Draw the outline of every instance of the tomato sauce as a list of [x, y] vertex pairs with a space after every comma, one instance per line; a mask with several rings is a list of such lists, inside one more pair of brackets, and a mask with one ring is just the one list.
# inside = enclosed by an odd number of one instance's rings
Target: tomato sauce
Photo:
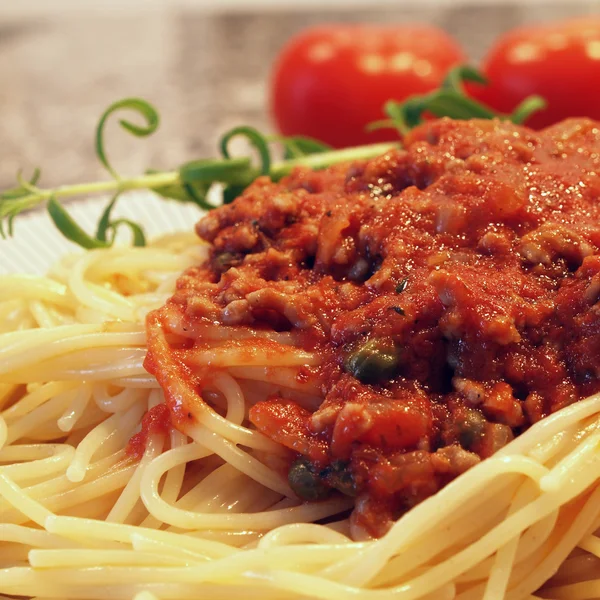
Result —
[[[294, 451], [302, 462], [290, 468], [290, 481], [298, 474], [299, 490], [314, 482], [357, 496], [352, 523], [368, 535], [381, 536], [398, 516], [546, 416], [600, 389], [600, 132], [598, 123], [573, 119], [540, 132], [498, 121], [455, 121], [444, 119], [421, 126], [406, 137], [405, 148], [368, 161], [335, 166], [317, 173], [300, 168], [278, 184], [261, 177], [233, 203], [214, 210], [199, 222], [196, 232], [213, 246], [208, 261], [181, 276], [175, 296], [153, 318], [165, 327], [174, 313], [191, 328], [196, 323], [297, 334], [301, 348], [319, 354], [321, 366], [298, 368], [297, 380], [317, 383], [324, 401], [315, 412], [277, 396], [256, 403], [250, 411], [249, 420], [263, 433]], [[161, 380], [161, 347], [151, 340], [148, 364], [160, 380], [172, 405], [182, 408], [182, 395], [172, 392], [174, 379], [182, 376], [198, 386], [197, 374], [187, 367]], [[260, 347], [259, 339], [244, 342], [250, 351]]]
[[167, 435], [171, 425], [171, 415], [169, 409], [166, 404], [158, 404], [148, 411], [143, 417], [140, 431], [131, 438], [126, 448], [126, 452], [129, 457], [139, 460], [143, 457], [149, 437], [156, 434]]

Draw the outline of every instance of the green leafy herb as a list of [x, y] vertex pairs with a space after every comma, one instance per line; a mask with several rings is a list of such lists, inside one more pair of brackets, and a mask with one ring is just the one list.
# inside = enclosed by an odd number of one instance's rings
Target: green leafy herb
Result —
[[270, 171], [271, 161], [271, 155], [267, 139], [262, 134], [252, 127], [244, 126], [240, 126], [231, 130], [222, 137], [220, 144], [221, 153], [225, 159], [231, 159], [228, 149], [228, 145], [231, 139], [235, 137], [245, 137], [248, 141], [259, 153], [261, 160], [260, 174], [264, 175], [268, 175]]
[[68, 239], [84, 248], [89, 249], [107, 247], [108, 244], [90, 236], [81, 228], [62, 205], [52, 196], [47, 203], [47, 210], [52, 220], [59, 231]]
[[546, 103], [540, 96], [531, 96], [525, 99], [512, 113], [507, 115], [499, 113], [482, 103], [466, 95], [463, 82], [472, 82], [483, 85], [487, 83], [486, 79], [476, 68], [466, 65], [456, 67], [450, 71], [439, 89], [427, 94], [413, 96], [401, 102], [390, 100], [384, 105], [384, 112], [389, 118], [371, 123], [366, 129], [371, 130], [383, 128], [396, 128], [402, 137], [410, 130], [423, 122], [423, 115], [428, 113], [438, 117], [449, 117], [453, 119], [464, 120], [475, 118], [486, 119], [498, 118], [512, 121], [517, 124], [521, 124], [535, 112], [545, 108]]
[[35, 186], [41, 173], [37, 168], [27, 186], [23, 186], [23, 181], [20, 171], [17, 175], [17, 179], [20, 183], [19, 186], [10, 189], [0, 195], [0, 235], [3, 237], [7, 236], [4, 230], [4, 223], [6, 223], [9, 235], [13, 235], [13, 220], [20, 212], [36, 205], [31, 200], [27, 200], [27, 196], [31, 194], [31, 186]]
[[[219, 143], [222, 158], [192, 160], [170, 171], [149, 170], [142, 176], [126, 177], [119, 174], [108, 159], [105, 143], [105, 128], [109, 119], [117, 112], [132, 111], [144, 120], [142, 125], [123, 119], [118, 120], [123, 130], [137, 137], [148, 137], [157, 130], [160, 120], [158, 112], [151, 104], [140, 98], [127, 98], [111, 104], [101, 116], [96, 129], [95, 148], [99, 160], [113, 180], [63, 186], [47, 189], [39, 188], [40, 171], [36, 169], [29, 181], [17, 174], [17, 186], [0, 193], [0, 236], [13, 235], [14, 219], [23, 212], [45, 203], [52, 221], [66, 238], [85, 248], [103, 248], [113, 245], [118, 228], [126, 227], [130, 230], [134, 245], [143, 246], [146, 238], [140, 225], [132, 221], [112, 217], [117, 201], [125, 191], [147, 188], [164, 198], [196, 205], [204, 211], [216, 208], [208, 199], [213, 186], [219, 185], [222, 192], [222, 203], [233, 202], [258, 176], [266, 175], [276, 182], [297, 167], [321, 169], [338, 163], [370, 159], [400, 146], [400, 142], [378, 144], [335, 150], [317, 140], [302, 136], [265, 136], [253, 127], [245, 126], [236, 127], [224, 134]], [[424, 113], [460, 119], [501, 117], [521, 124], [534, 112], [546, 106], [544, 100], [534, 96], [525, 100], [509, 115], [500, 115], [465, 94], [463, 83], [467, 81], [485, 85], [485, 78], [471, 66], [460, 66], [450, 71], [440, 89], [425, 95], [412, 97], [401, 103], [389, 100], [383, 109], [389, 118], [370, 124], [369, 129], [391, 127], [397, 130], [401, 138], [422, 122]], [[83, 230], [60, 202], [71, 197], [92, 194], [109, 194], [111, 198], [99, 219], [94, 236]], [[259, 165], [254, 164], [250, 157], [231, 157], [230, 142], [235, 138], [242, 138], [258, 153]], [[283, 150], [283, 160], [274, 160], [271, 144], [278, 144]]]
[[107, 232], [111, 225], [110, 216], [113, 209], [119, 197], [120, 193], [116, 193], [113, 198], [106, 207], [101, 217], [97, 228], [96, 239], [103, 242], [107, 242]]
[[[332, 150], [320, 142], [303, 136], [267, 138], [252, 127], [237, 127], [225, 133], [220, 142], [220, 147], [223, 158], [193, 160], [182, 165], [177, 169], [168, 171], [148, 170], [143, 176], [125, 177], [118, 173], [109, 160], [105, 147], [105, 128], [109, 118], [117, 112], [124, 110], [137, 112], [145, 121], [145, 125], [137, 125], [125, 119], [119, 121], [122, 128], [137, 137], [145, 137], [155, 132], [159, 124], [159, 113], [150, 103], [138, 98], [129, 98], [114, 103], [102, 114], [96, 129], [95, 146], [98, 159], [112, 176], [112, 180], [64, 186], [48, 189], [38, 187], [40, 172], [37, 168], [29, 182], [17, 174], [18, 186], [0, 193], [0, 236], [13, 235], [13, 219], [23, 212], [45, 203], [53, 223], [66, 238], [85, 248], [100, 248], [112, 246], [118, 228], [125, 226], [131, 231], [133, 244], [139, 246], [146, 245], [145, 235], [139, 224], [126, 219], [113, 219], [112, 215], [118, 198], [127, 190], [148, 189], [167, 199], [198, 205], [202, 210], [210, 210], [216, 207], [206, 199], [213, 185], [220, 184], [223, 189], [223, 203], [231, 202], [260, 175], [267, 175], [276, 181], [288, 174], [297, 166], [305, 166], [315, 169], [325, 168], [331, 164], [374, 157], [398, 146], [394, 142], [340, 150]], [[89, 194], [110, 194], [111, 198], [101, 216], [94, 236], [83, 230], [61, 203], [62, 199]], [[243, 137], [259, 153], [260, 165], [254, 166], [250, 157], [231, 157], [229, 146], [232, 139]], [[286, 159], [279, 161], [273, 160], [269, 144], [279, 142], [284, 147]]]
[[120, 177], [110, 164], [106, 156], [104, 145], [104, 129], [109, 117], [114, 113], [123, 109], [129, 109], [137, 112], [145, 118], [147, 125], [143, 127], [122, 119], [118, 122], [128, 132], [138, 137], [145, 137], [150, 135], [156, 131], [159, 125], [159, 115], [155, 108], [143, 99], [135, 98], [128, 98], [116, 102], [109, 106], [102, 115], [96, 129], [95, 143], [96, 153], [100, 161], [108, 171], [116, 180]]
[[510, 116], [511, 121], [516, 124], [522, 124], [534, 113], [547, 107], [546, 101], [540, 96], [533, 95], [523, 100], [513, 111]]
[[464, 95], [466, 93], [462, 82], [469, 81], [482, 85], [486, 85], [488, 82], [486, 77], [477, 69], [469, 65], [459, 65], [449, 71], [441, 86], [442, 89], [451, 90]]
[[[127, 219], [123, 219], [111, 220], [111, 213], [120, 195], [118, 192], [106, 207], [99, 221], [96, 235], [96, 239], [102, 242], [112, 244], [117, 230], [119, 226], [124, 225], [128, 227], [131, 231], [133, 240], [133, 245], [138, 247], [145, 246], [146, 242], [144, 233], [139, 225]], [[109, 234], [112, 234], [109, 240]]]
[[280, 141], [284, 148], [284, 159], [295, 159], [312, 154], [326, 152], [333, 150], [330, 146], [321, 142], [305, 136], [293, 136], [291, 137], [287, 137], [275, 138], [276, 141]]

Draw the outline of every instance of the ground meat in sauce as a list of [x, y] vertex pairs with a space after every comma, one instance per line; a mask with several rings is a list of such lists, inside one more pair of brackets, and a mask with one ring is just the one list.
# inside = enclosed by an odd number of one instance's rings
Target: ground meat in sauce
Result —
[[303, 377], [319, 382], [324, 400], [315, 412], [275, 396], [251, 408], [250, 419], [259, 430], [298, 453], [291, 471], [305, 489], [314, 480], [320, 494], [334, 488], [357, 498], [352, 524], [371, 535], [381, 536], [400, 515], [483, 458], [488, 457], [537, 420], [599, 390], [600, 321], [600, 125], [587, 120], [570, 120], [540, 132], [498, 121], [455, 122], [445, 119], [421, 126], [406, 137], [405, 148], [369, 161], [333, 167], [318, 173], [300, 169], [277, 184], [261, 177], [233, 203], [213, 211], [197, 224], [198, 235], [213, 245], [208, 263], [185, 273], [171, 302], [190, 322], [206, 319], [224, 324], [301, 331], [302, 346], [323, 356], [322, 366], [303, 370]]

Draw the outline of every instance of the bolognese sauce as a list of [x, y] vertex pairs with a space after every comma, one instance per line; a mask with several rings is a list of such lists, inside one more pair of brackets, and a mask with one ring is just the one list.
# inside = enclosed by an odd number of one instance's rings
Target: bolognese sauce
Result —
[[[401, 514], [504, 445], [540, 419], [600, 389], [600, 177], [600, 125], [587, 120], [570, 120], [540, 132], [499, 121], [455, 121], [444, 119], [420, 126], [403, 139], [404, 148], [368, 161], [331, 167], [319, 173], [300, 168], [277, 184], [261, 177], [231, 204], [213, 210], [196, 225], [197, 234], [211, 244], [209, 261], [184, 273], [168, 306], [191, 327], [204, 322], [235, 328], [294, 333], [299, 347], [320, 360], [296, 369], [297, 382], [312, 383], [322, 400], [319, 406], [308, 406], [275, 393], [250, 407], [249, 419], [255, 428], [290, 450], [289, 481], [296, 494], [304, 500], [317, 500], [335, 492], [356, 497], [352, 523], [371, 536], [381, 536]], [[157, 349], [150, 338], [147, 365], [169, 394], [173, 394], [156, 364]], [[259, 337], [236, 343], [249, 353], [270, 351]], [[168, 322], [168, 311], [149, 317]]]

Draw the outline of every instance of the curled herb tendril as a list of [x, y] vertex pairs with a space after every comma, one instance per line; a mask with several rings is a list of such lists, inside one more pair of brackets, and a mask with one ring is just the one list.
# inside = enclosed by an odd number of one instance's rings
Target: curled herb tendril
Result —
[[[158, 112], [151, 104], [140, 98], [127, 98], [111, 104], [101, 116], [96, 129], [95, 148], [99, 160], [113, 180], [63, 186], [51, 189], [39, 188], [40, 172], [37, 168], [29, 180], [17, 173], [17, 186], [0, 193], [0, 236], [13, 235], [14, 219], [23, 212], [45, 203], [51, 220], [66, 238], [85, 248], [104, 248], [112, 245], [120, 228], [129, 228], [134, 246], [143, 246], [146, 242], [143, 230], [139, 224], [127, 219], [112, 217], [117, 201], [125, 191], [147, 188], [164, 198], [196, 205], [203, 210], [210, 210], [216, 207], [208, 198], [215, 184], [221, 187], [223, 204], [231, 202], [259, 176], [266, 175], [276, 182], [297, 167], [320, 169], [339, 163], [372, 158], [400, 146], [400, 142], [377, 144], [334, 150], [320, 141], [302, 136], [265, 136], [253, 127], [245, 126], [236, 127], [224, 134], [219, 143], [222, 158], [193, 160], [169, 171], [149, 170], [142, 176], [126, 177], [119, 174], [108, 159], [105, 147], [105, 128], [108, 121], [115, 113], [125, 110], [137, 113], [144, 120], [142, 125], [120, 118], [119, 123], [124, 130], [137, 137], [148, 137], [157, 130], [160, 120]], [[420, 96], [414, 96], [402, 102], [390, 101], [383, 108], [388, 118], [371, 124], [368, 129], [395, 128], [402, 137], [422, 122], [425, 114], [462, 119], [478, 118], [489, 119], [498, 117], [522, 124], [532, 113], [545, 107], [544, 99], [534, 96], [526, 99], [509, 115], [499, 115], [490, 108], [465, 94], [464, 82], [486, 83], [485, 79], [474, 67], [460, 66], [450, 71], [439, 90]], [[59, 200], [89, 194], [109, 194], [111, 198], [99, 219], [94, 236], [87, 232], [76, 222]], [[255, 164], [249, 156], [233, 157], [230, 150], [230, 143], [235, 138], [242, 138], [258, 155], [259, 163]], [[273, 160], [272, 144], [283, 150], [283, 160]]]
[[110, 105], [101, 116], [96, 129], [95, 142], [95, 147], [96, 153], [101, 163], [114, 178], [118, 180], [120, 176], [111, 165], [107, 158], [104, 146], [104, 130], [110, 116], [116, 112], [125, 109], [137, 112], [146, 120], [146, 126], [140, 126], [123, 119], [119, 120], [120, 126], [136, 137], [145, 137], [154, 133], [158, 128], [160, 119], [157, 110], [145, 100], [138, 98], [126, 98]]
[[231, 130], [222, 137], [220, 144], [221, 153], [225, 159], [231, 159], [228, 147], [231, 140], [236, 137], [244, 137], [259, 153], [261, 161], [260, 175], [268, 175], [271, 167], [271, 153], [269, 148], [267, 139], [258, 131], [255, 128], [247, 126], [240, 126]]

